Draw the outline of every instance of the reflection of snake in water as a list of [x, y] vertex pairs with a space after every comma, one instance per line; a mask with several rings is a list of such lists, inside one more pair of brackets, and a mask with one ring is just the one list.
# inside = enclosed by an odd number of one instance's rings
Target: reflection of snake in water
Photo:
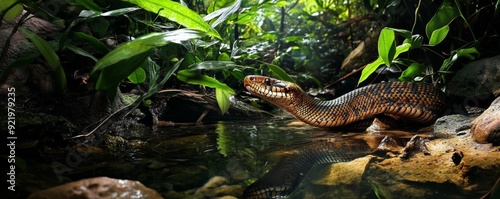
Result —
[[347, 162], [371, 153], [369, 146], [362, 140], [356, 143], [352, 142], [347, 143], [343, 142], [331, 142], [323, 140], [311, 144], [304, 148], [302, 148], [300, 152], [281, 161], [262, 177], [247, 188], [244, 192], [243, 198], [250, 199], [281, 198], [288, 195], [294, 191], [311, 168], [323, 163]]
[[[432, 86], [423, 84], [404, 82], [390, 82], [375, 84], [360, 88], [350, 92], [336, 99], [328, 101], [320, 101], [309, 96], [296, 84], [262, 76], [247, 76], [244, 81], [245, 88], [251, 93], [286, 110], [300, 120], [311, 125], [322, 127], [335, 127], [361, 123], [378, 118], [383, 122], [394, 123], [401, 120], [407, 122], [424, 125], [431, 124], [443, 113], [445, 108], [444, 95]], [[304, 175], [314, 166], [321, 163], [346, 162], [367, 154], [367, 146], [355, 145], [351, 146], [347, 145], [317, 144], [290, 158], [280, 163], [272, 169], [263, 177], [247, 188], [244, 193], [244, 198], [274, 198], [288, 195], [299, 185]]]

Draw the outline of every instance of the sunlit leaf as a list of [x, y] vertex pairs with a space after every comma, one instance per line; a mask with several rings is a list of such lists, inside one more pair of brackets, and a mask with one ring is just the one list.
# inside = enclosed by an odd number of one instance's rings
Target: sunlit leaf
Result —
[[[2, 0], [2, 2], [0, 2], [0, 12], [4, 14], [3, 19], [8, 21], [12, 20], [22, 13], [23, 9], [22, 5], [21, 4], [17, 4], [13, 6], [12, 5], [18, 1], [15, 0]], [[4, 12], [8, 9], [9, 9], [6, 13]], [[8, 8], [11, 7], [10, 9]]]
[[216, 95], [216, 99], [217, 101], [222, 114], [224, 114], [229, 110], [230, 106], [230, 101], [229, 96], [230, 98], [230, 94], [227, 90], [216, 88], [215, 87]]
[[382, 59], [384, 62], [386, 66], [390, 66], [394, 57], [396, 48], [395, 45], [395, 35], [393, 30], [387, 28], [383, 28], [381, 32], [379, 37], [378, 46], [378, 51], [379, 55]]
[[218, 19], [211, 24], [211, 28], [212, 26], [213, 28], [217, 26], [224, 21], [227, 20], [228, 17], [236, 12], [240, 8], [241, 4], [241, 0], [236, 0], [231, 6], [223, 8], [220, 9], [205, 16], [203, 19], [206, 21], [210, 20], [216, 17], [220, 16]]
[[427, 38], [431, 38], [432, 33], [436, 30], [441, 28], [451, 23], [458, 15], [458, 13], [453, 6], [448, 0], [445, 0], [439, 9], [431, 19], [426, 25], [426, 32]]
[[[380, 65], [384, 64], [384, 62], [380, 56], [375, 61], [369, 64], [363, 69], [360, 77], [358, 81], [358, 84], [362, 83], [364, 81], [374, 72], [375, 72]], [[410, 43], [406, 42], [404, 42], [404, 43], [396, 47], [395, 54], [394, 58], [395, 57], [398, 57], [401, 53], [406, 52], [410, 49], [411, 45]]]
[[283, 69], [276, 65], [270, 64], [268, 64], [269, 69], [273, 72], [273, 74], [277, 76], [279, 79], [290, 82], [295, 82]]
[[221, 53], [217, 59], [219, 61], [229, 61], [230, 59], [230, 58], [228, 54], [224, 52], [225, 53]]
[[146, 78], [146, 73], [144, 69], [140, 67], [138, 67], [134, 72], [127, 77], [131, 82], [135, 84], [139, 84], [145, 82]]
[[413, 63], [405, 70], [404, 70], [399, 79], [399, 80], [404, 81], [412, 81], [414, 78], [415, 77], [422, 74], [422, 72], [426, 70], [427, 66], [424, 65], [419, 63]]
[[447, 72], [449, 69], [459, 58], [464, 57], [470, 60], [472, 60], [478, 57], [479, 55], [479, 53], [475, 47], [470, 47], [472, 48], [461, 49], [453, 51], [452, 52], [450, 56], [450, 57], [443, 61], [443, 63], [440, 69], [438, 70], [441, 72]]
[[215, 30], [207, 23], [198, 14], [187, 7], [180, 4], [176, 2], [168, 0], [156, 1], [158, 0], [123, 0], [135, 4], [146, 10], [154, 13], [158, 13], [159, 15], [169, 19], [178, 23], [186, 27], [186, 28], [198, 30], [206, 33], [217, 38], [222, 39], [218, 32]]
[[54, 77], [61, 92], [65, 91], [66, 85], [66, 76], [65, 74], [59, 58], [48, 42], [43, 39], [29, 30], [23, 27], [20, 27], [19, 30], [28, 37], [28, 38], [40, 52], [47, 62], [48, 64], [54, 72]]
[[384, 62], [380, 56], [375, 60], [375, 61], [369, 64], [362, 70], [361, 75], [358, 81], [358, 84], [362, 83], [364, 81], [374, 72], [375, 72], [380, 65], [384, 64]]
[[144, 53], [155, 48], [167, 45], [169, 43], [179, 43], [190, 39], [202, 37], [203, 35], [201, 32], [193, 30], [183, 29], [167, 32], [157, 32], [148, 34], [137, 39], [126, 43], [118, 47], [104, 56], [104, 57], [97, 62], [92, 71], [94, 73], [116, 63]]
[[225, 84], [220, 82], [217, 80], [211, 77], [204, 75], [203, 75], [196, 71], [183, 70], [179, 70], [181, 71], [178, 71], [177, 76], [178, 79], [187, 83], [198, 85], [200, 85], [212, 88], [218, 88], [224, 90], [225, 90], [230, 94], [235, 94], [234, 90]]
[[429, 40], [429, 45], [433, 46], [438, 44], [442, 42], [446, 37], [449, 31], [449, 26], [447, 25], [433, 31]]

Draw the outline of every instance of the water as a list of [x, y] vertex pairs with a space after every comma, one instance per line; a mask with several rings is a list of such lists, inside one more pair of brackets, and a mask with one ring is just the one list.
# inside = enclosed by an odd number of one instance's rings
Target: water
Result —
[[[132, 139], [127, 142], [116, 142], [110, 147], [96, 148], [90, 144], [66, 146], [64, 150], [43, 150], [40, 156], [24, 154], [19, 156], [25, 160], [27, 168], [18, 174], [18, 183], [21, 190], [17, 195], [24, 199], [30, 192], [68, 182], [90, 177], [103, 176], [122, 179], [138, 180], [168, 198], [174, 193], [187, 196], [214, 176], [222, 176], [229, 179], [228, 185], [240, 185], [244, 188], [260, 178], [276, 164], [279, 160], [296, 154], [299, 149], [319, 139], [329, 139], [335, 142], [348, 142], [352, 140], [365, 140], [374, 148], [387, 133], [402, 144], [410, 138], [412, 134], [396, 132], [385, 132], [378, 134], [364, 134], [360, 132], [335, 132], [298, 123], [293, 118], [271, 118], [242, 121], [221, 122], [196, 126], [162, 127], [144, 139]], [[347, 191], [336, 191], [335, 194], [358, 192], [352, 198], [377, 198], [386, 193], [384, 182], [397, 179], [373, 178], [379, 174], [367, 172], [361, 176], [361, 184], [335, 186]], [[330, 165], [326, 164], [314, 168], [306, 177], [303, 183], [291, 198], [315, 198], [319, 196], [330, 197], [332, 186], [317, 183], [318, 176], [324, 175]], [[479, 196], [484, 193], [471, 193], [463, 191], [457, 195], [456, 190], [462, 189], [445, 184], [446, 192], [438, 184], [432, 184], [440, 197], [460, 198], [460, 194], [466, 197]], [[379, 155], [357, 160], [363, 162], [381, 161], [387, 155]], [[113, 138], [102, 135], [104, 140]], [[418, 182], [414, 186], [422, 186]], [[484, 187], [482, 192], [489, 187]]]

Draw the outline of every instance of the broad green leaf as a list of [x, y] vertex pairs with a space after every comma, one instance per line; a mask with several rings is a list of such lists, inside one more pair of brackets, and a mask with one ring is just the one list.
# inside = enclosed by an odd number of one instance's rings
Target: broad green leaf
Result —
[[381, 32], [379, 37], [378, 44], [378, 51], [379, 55], [382, 59], [384, 62], [386, 66], [390, 66], [394, 58], [395, 50], [396, 50], [395, 43], [395, 36], [394, 31], [388, 28], [384, 28]]
[[177, 76], [178, 79], [187, 83], [198, 85], [206, 86], [212, 88], [218, 88], [224, 90], [225, 90], [230, 94], [235, 94], [234, 90], [225, 84], [220, 82], [214, 78], [203, 75], [196, 71], [183, 70], [179, 70], [181, 71], [178, 71]]
[[[362, 83], [364, 81], [374, 72], [375, 72], [380, 65], [384, 64], [384, 62], [380, 56], [375, 61], [369, 64], [363, 69], [359, 81], [358, 79], [358, 84]], [[406, 52], [410, 49], [411, 45], [410, 43], [406, 42], [404, 42], [404, 43], [396, 47], [395, 57], [397, 58], [401, 53]]]
[[169, 19], [182, 25], [186, 27], [186, 28], [198, 30], [206, 33], [211, 36], [222, 39], [218, 32], [202, 19], [200, 15], [179, 3], [169, 0], [164, 0], [160, 1], [154, 0], [123, 0], [137, 5], [146, 10], [154, 13], [158, 13], [159, 15]]
[[429, 45], [433, 46], [438, 44], [442, 42], [446, 37], [449, 31], [449, 26], [447, 25], [433, 31], [429, 40]]
[[216, 99], [217, 101], [222, 114], [223, 115], [229, 110], [230, 106], [230, 93], [226, 90], [218, 88], [215, 88], [216, 94]]
[[441, 28], [444, 26], [448, 25], [458, 16], [459, 16], [453, 5], [447, 0], [445, 0], [439, 9], [431, 19], [426, 25], [426, 34], [427, 38], [431, 38], [432, 33], [436, 30]]
[[[4, 14], [3, 19], [3, 20], [10, 21], [12, 20], [22, 13], [23, 9], [22, 5], [17, 3], [18, 2], [15, 0], [2, 0], [2, 2], [0, 2], [0, 12]], [[12, 4], [16, 3], [15, 5]], [[4, 11], [8, 10], [7, 11], [7, 12]]]
[[146, 78], [146, 73], [144, 69], [140, 67], [138, 67], [134, 72], [127, 77], [133, 84], [139, 84], [145, 82]]
[[96, 58], [91, 54], [84, 50], [78, 47], [68, 44], [66, 44], [65, 47], [66, 48], [70, 50], [76, 54], [86, 57], [87, 57], [95, 61], [96, 62], [98, 61], [97, 58]]
[[65, 89], [67, 84], [66, 76], [64, 70], [62, 66], [59, 58], [48, 42], [43, 39], [29, 30], [23, 27], [20, 27], [19, 30], [24, 34], [25, 34], [38, 50], [46, 60], [51, 69], [55, 74], [54, 77], [57, 83], [58, 87], [58, 88], [62, 93]]
[[204, 35], [198, 31], [185, 29], [178, 30], [167, 32], [157, 32], [148, 34], [137, 39], [126, 43], [118, 47], [104, 56], [104, 57], [97, 62], [92, 71], [92, 74], [99, 70], [101, 70], [116, 63], [144, 53], [158, 47], [164, 46], [172, 42], [175, 43], [181, 43], [179, 42], [195, 38], [199, 38]]
[[90, 0], [65, 0], [69, 3], [83, 6], [84, 8], [97, 12], [102, 12], [101, 8]]
[[362, 83], [364, 81], [374, 72], [375, 72], [380, 65], [384, 64], [384, 62], [380, 56], [375, 60], [375, 61], [369, 64], [362, 70], [361, 75], [358, 81], [358, 84]]
[[468, 60], [472, 60], [479, 56], [479, 53], [475, 47], [473, 47], [469, 48], [452, 51], [450, 57], [443, 61], [443, 63], [440, 69], [438, 70], [441, 72], [447, 72], [452, 65], [461, 57], [464, 57], [470, 59]]
[[123, 59], [103, 69], [100, 74], [96, 84], [96, 90], [107, 90], [115, 88], [121, 81], [129, 76], [133, 72], [142, 65], [146, 63], [146, 59], [147, 59], [151, 52], [152, 51], [149, 51], [124, 59]]
[[407, 52], [412, 46], [411, 44], [407, 42], [402, 42], [404, 43], [396, 47], [395, 54], [395, 58], [399, 57], [400, 54], [404, 52]]
[[268, 64], [269, 69], [273, 72], [273, 74], [277, 76], [279, 79], [290, 82], [295, 82], [283, 69], [276, 65], [270, 64]]
[[399, 80], [404, 81], [412, 81], [416, 76], [421, 75], [423, 71], [425, 71], [427, 67], [425, 65], [418, 63], [413, 63], [405, 70], [404, 70], [399, 79]]
[[109, 52], [109, 49], [101, 42], [96, 38], [82, 32], [71, 32], [71, 37], [74, 39], [78, 40], [82, 40], [86, 41], [89, 45], [99, 52], [105, 54]]

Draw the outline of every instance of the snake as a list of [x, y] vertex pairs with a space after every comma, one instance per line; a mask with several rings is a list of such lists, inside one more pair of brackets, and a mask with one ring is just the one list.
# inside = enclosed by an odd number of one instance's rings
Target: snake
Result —
[[356, 89], [332, 100], [320, 100], [308, 95], [301, 87], [294, 83], [264, 76], [251, 75], [244, 78], [244, 86], [248, 92], [265, 100], [285, 110], [303, 122], [314, 126], [331, 128], [352, 125], [363, 124], [376, 118], [384, 123], [391, 124], [401, 124], [400, 120], [406, 124], [427, 125], [433, 123], [436, 119], [442, 115], [446, 108], [445, 95], [433, 86], [429, 84], [397, 81], [393, 82], [384, 82], [373, 84]]
[[[423, 83], [401, 82], [385, 82], [373, 84], [356, 89], [332, 100], [320, 100], [310, 96], [300, 88], [297, 84], [264, 76], [251, 75], [244, 78], [244, 86], [251, 94], [259, 97], [287, 111], [300, 120], [313, 126], [329, 128], [364, 124], [377, 118], [384, 122], [395, 124], [402, 121], [406, 124], [428, 125], [432, 123], [443, 114], [446, 108], [445, 95], [433, 86]], [[360, 144], [347, 144], [341, 145], [328, 142], [321, 143], [312, 145], [304, 149], [297, 155], [288, 158], [280, 162], [262, 177], [246, 188], [242, 197], [248, 199], [282, 198], [293, 192], [298, 186], [306, 173], [313, 167], [319, 164], [351, 161], [368, 154], [370, 150], [367, 146]]]

